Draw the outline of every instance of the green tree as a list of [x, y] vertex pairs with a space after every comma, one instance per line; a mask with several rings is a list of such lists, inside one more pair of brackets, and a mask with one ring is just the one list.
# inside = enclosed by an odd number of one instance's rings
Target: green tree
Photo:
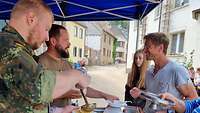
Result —
[[113, 62], [115, 62], [116, 54], [117, 43], [117, 39], [115, 37], [113, 44], [113, 50], [112, 54]]
[[127, 34], [128, 34], [129, 26], [129, 21], [111, 21], [110, 24], [113, 25], [117, 26], [117, 27]]
[[193, 67], [193, 58], [195, 50], [192, 50], [192, 52], [190, 52], [189, 57], [185, 56], [185, 59], [184, 66], [188, 69], [192, 67]]

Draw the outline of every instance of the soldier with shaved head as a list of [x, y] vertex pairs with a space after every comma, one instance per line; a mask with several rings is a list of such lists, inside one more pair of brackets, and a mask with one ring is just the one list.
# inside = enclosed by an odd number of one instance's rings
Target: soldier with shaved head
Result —
[[43, 3], [43, 0], [19, 0], [13, 9], [10, 20], [8, 25], [5, 26], [0, 34], [0, 113], [48, 113], [48, 105], [52, 100], [61, 96], [67, 92], [72, 88], [76, 86], [78, 88], [86, 88], [89, 82], [89, 78], [81, 75], [79, 71], [74, 70], [58, 72], [54, 71], [46, 70], [33, 59], [33, 50], [34, 50], [40, 47], [42, 43], [49, 40], [48, 32], [52, 26], [53, 20], [53, 15], [51, 11], [46, 4]]

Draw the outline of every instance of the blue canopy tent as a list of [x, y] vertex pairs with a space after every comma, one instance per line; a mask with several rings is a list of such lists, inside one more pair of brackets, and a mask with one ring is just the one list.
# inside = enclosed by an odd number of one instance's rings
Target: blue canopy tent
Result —
[[[55, 20], [62, 21], [94, 21], [113, 20], [131, 20], [136, 19], [140, 20], [145, 16], [154, 8], [159, 4], [161, 0], [44, 0], [45, 3], [49, 5], [52, 10], [54, 14], [55, 18]], [[10, 13], [17, 0], [0, 0], [0, 19], [4, 19], [5, 20], [10, 18]]]

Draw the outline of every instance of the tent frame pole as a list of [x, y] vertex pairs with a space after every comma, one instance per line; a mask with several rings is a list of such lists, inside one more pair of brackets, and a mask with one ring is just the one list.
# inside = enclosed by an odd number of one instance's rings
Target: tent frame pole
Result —
[[[78, 14], [77, 14], [69, 16], [64, 16], [64, 18], [70, 18], [79, 16], [92, 14], [101, 12], [104, 13], [118, 17], [130, 20], [131, 20], [133, 19], [122, 15], [116, 14], [115, 14], [109, 11], [121, 10], [119, 9], [124, 9], [128, 8], [142, 6], [140, 5], [135, 5], [125, 6], [114, 8], [109, 9], [101, 10], [87, 6], [79, 4], [72, 2], [71, 2], [64, 0], [63, 2], [74, 5], [84, 8], [91, 9], [89, 10], [93, 10], [95, 11], [86, 13]], [[147, 3], [147, 5], [144, 12], [145, 13], [147, 8], [149, 4], [154, 4], [152, 3]], [[146, 5], [144, 4], [143, 4], [141, 5]], [[142, 15], [141, 18], [143, 17]]]
[[136, 50], [138, 50], [138, 46], [139, 34], [140, 33], [139, 30], [140, 23], [140, 19], [138, 19], [137, 22], [137, 30], [136, 43]]
[[163, 4], [162, 0], [160, 0], [160, 12], [159, 21], [158, 32], [162, 31], [161, 30], [161, 26], [162, 14], [162, 4]]
[[60, 6], [60, 5], [57, 0], [55, 0], [58, 7], [63, 17], [65, 17], [65, 15]]

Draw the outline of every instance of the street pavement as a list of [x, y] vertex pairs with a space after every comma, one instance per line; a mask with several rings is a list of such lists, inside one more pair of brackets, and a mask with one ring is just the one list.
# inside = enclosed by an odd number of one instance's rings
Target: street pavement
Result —
[[[116, 64], [116, 65], [98, 66], [91, 66], [87, 67], [88, 73], [91, 77], [92, 78], [91, 81], [90, 87], [97, 89], [101, 91], [103, 91], [110, 94], [118, 96], [120, 99], [121, 100], [123, 101], [124, 99], [125, 84], [127, 80], [126, 65], [124, 64]], [[107, 102], [103, 99], [94, 99], [88, 98], [89, 103], [96, 103], [97, 105], [97, 107], [103, 107], [107, 106]], [[79, 99], [79, 105], [83, 105], [84, 103], [83, 99]]]

